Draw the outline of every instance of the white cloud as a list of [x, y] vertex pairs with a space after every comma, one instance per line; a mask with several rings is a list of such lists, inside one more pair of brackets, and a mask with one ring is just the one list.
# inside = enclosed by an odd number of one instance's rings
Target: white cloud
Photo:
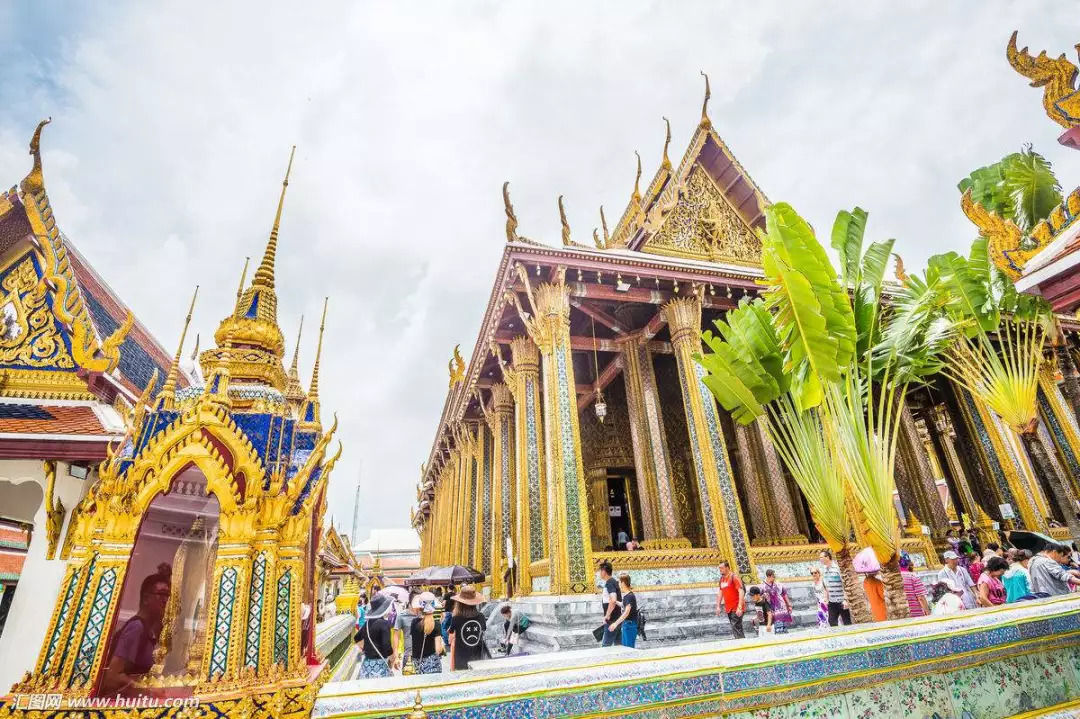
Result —
[[770, 198], [789, 200], [819, 227], [828, 226], [837, 208], [858, 203], [872, 212], [871, 234], [897, 237], [911, 268], [942, 247], [960, 247], [972, 234], [956, 205], [955, 184], [967, 171], [1031, 141], [1055, 162], [1064, 181], [1080, 181], [1080, 155], [1056, 147], [1056, 128], [1042, 113], [1039, 94], [1005, 64], [1003, 47], [1014, 26], [1033, 48], [1061, 52], [1072, 47], [1070, 10], [1054, 3], [909, 4], [904, 9], [832, 4], [622, 3], [601, 8], [572, 3], [282, 4], [173, 2], [106, 5], [84, 15], [7, 12], [0, 38], [14, 43], [4, 56], [9, 82], [0, 87], [0, 167], [11, 184], [29, 167], [24, 145], [38, 116], [55, 116], [44, 140], [46, 175], [60, 224], [103, 275], [167, 346], [174, 343], [192, 286], [202, 284], [195, 322], [205, 344], [231, 304], [244, 255], [258, 259], [269, 228], [289, 145], [299, 144], [283, 225], [277, 275], [282, 329], [291, 339], [301, 312], [307, 317], [302, 359], [310, 367], [323, 295], [331, 295], [322, 379], [324, 412], [339, 411], [346, 452], [331, 485], [331, 512], [347, 529], [360, 459], [364, 460], [365, 496], [361, 519], [364, 526], [402, 524], [443, 405], [446, 361], [454, 344], [471, 347], [503, 242], [500, 184], [508, 178], [525, 235], [558, 238], [557, 195], [564, 194], [574, 234], [587, 242], [602, 202], [612, 223], [630, 195], [635, 149], [641, 149], [648, 177], [659, 160], [665, 114], [672, 119], [677, 155], [697, 122], [702, 90], [699, 68], [711, 72], [713, 122]]

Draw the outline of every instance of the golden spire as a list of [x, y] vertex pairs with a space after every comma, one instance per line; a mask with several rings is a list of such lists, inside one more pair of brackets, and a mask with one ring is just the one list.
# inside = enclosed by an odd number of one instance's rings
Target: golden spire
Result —
[[666, 125], [666, 135], [663, 149], [662, 164], [662, 168], [670, 172], [672, 167], [668, 154], [669, 146], [672, 138], [671, 133], [670, 121], [666, 117], [662, 117]]
[[321, 319], [316, 354], [313, 367], [312, 376], [307, 396], [302, 408], [300, 418], [303, 423], [317, 425], [321, 423], [320, 414], [319, 387], [318, 389], [322, 346], [328, 302], [328, 296], [324, 301], [324, 306]]
[[705, 94], [702, 109], [702, 114], [700, 122], [700, 127], [707, 128], [711, 126], [711, 122], [708, 116], [707, 111], [708, 103], [711, 97], [709, 78], [707, 74], [701, 71], [701, 75], [705, 78]]
[[601, 204], [600, 209], [600, 215], [602, 223], [603, 234], [605, 246], [609, 243], [610, 237], [603, 206]]
[[631, 202], [635, 207], [639, 207], [641, 202], [640, 183], [642, 172], [642, 167], [640, 154], [635, 149], [635, 153], [637, 160], [637, 167], [634, 185], [634, 189], [632, 195]]
[[288, 377], [284, 393], [286, 400], [290, 401], [298, 407], [303, 401], [306, 396], [300, 381], [298, 367], [298, 358], [304, 319], [301, 315], [299, 326], [292, 362], [288, 373]]
[[250, 256], [245, 257], [245, 262], [236, 295], [236, 308], [234, 314], [240, 314], [240, 303], [245, 284], [250, 261]]
[[290, 173], [296, 147], [293, 144], [284, 180], [275, 217], [263, 258], [254, 276], [253, 285], [260, 285], [270, 288], [274, 288], [274, 268], [280, 222]]
[[572, 245], [571, 234], [570, 228], [568, 223], [563, 202], [563, 197], [561, 194], [558, 198], [558, 204], [560, 215], [560, 219], [562, 227], [562, 242], [564, 246]]
[[163, 386], [158, 396], [157, 405], [158, 409], [173, 409], [178, 380], [178, 376], [183, 347], [192, 317], [193, 312], [199, 289], [198, 284], [194, 291], [184, 323], [180, 340], [172, 362], [170, 366]]
[[40, 152], [40, 138], [43, 127], [51, 122], [51, 117], [47, 117], [38, 124], [32, 137], [29, 148], [29, 154], [33, 155], [34, 161], [31, 172], [21, 181], [20, 186], [24, 193], [34, 195], [43, 191], [44, 185]]
[[503, 192], [504, 208], [506, 216], [506, 232], [507, 242], [515, 242], [518, 238], [517, 230], [518, 224], [517, 218], [510, 200], [508, 188], [510, 182], [506, 181], [503, 185]]

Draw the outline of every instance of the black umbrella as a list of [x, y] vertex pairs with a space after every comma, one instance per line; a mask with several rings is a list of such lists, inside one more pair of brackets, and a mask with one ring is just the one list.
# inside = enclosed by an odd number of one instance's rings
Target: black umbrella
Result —
[[423, 568], [415, 572], [403, 581], [405, 587], [421, 586], [430, 584], [429, 579], [432, 572], [442, 568], [435, 565]]
[[1036, 553], [1042, 551], [1049, 544], [1057, 544], [1059, 541], [1045, 534], [1022, 530], [1013, 530], [1005, 533], [1010, 543], [1019, 549], [1025, 549]]
[[457, 585], [482, 582], [486, 579], [484, 574], [470, 567], [458, 565], [435, 568], [429, 573], [425, 583], [430, 585], [447, 586], [453, 584]]

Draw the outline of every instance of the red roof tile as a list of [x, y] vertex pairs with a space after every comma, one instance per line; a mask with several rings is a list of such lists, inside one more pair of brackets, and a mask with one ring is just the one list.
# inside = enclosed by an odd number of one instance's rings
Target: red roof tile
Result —
[[90, 406], [69, 406], [6, 404], [0, 406], [0, 433], [104, 435], [108, 434]]
[[20, 575], [26, 556], [24, 553], [0, 553], [0, 575]]

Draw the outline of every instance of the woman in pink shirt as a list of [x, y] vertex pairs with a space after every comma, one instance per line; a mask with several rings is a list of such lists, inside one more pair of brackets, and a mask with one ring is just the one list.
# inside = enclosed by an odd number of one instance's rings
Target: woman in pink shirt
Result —
[[1004, 604], [1006, 600], [1006, 591], [1003, 583], [999, 577], [1008, 569], [1008, 563], [1003, 558], [994, 556], [988, 560], [977, 582], [977, 593], [976, 602], [978, 607], [989, 607]]

